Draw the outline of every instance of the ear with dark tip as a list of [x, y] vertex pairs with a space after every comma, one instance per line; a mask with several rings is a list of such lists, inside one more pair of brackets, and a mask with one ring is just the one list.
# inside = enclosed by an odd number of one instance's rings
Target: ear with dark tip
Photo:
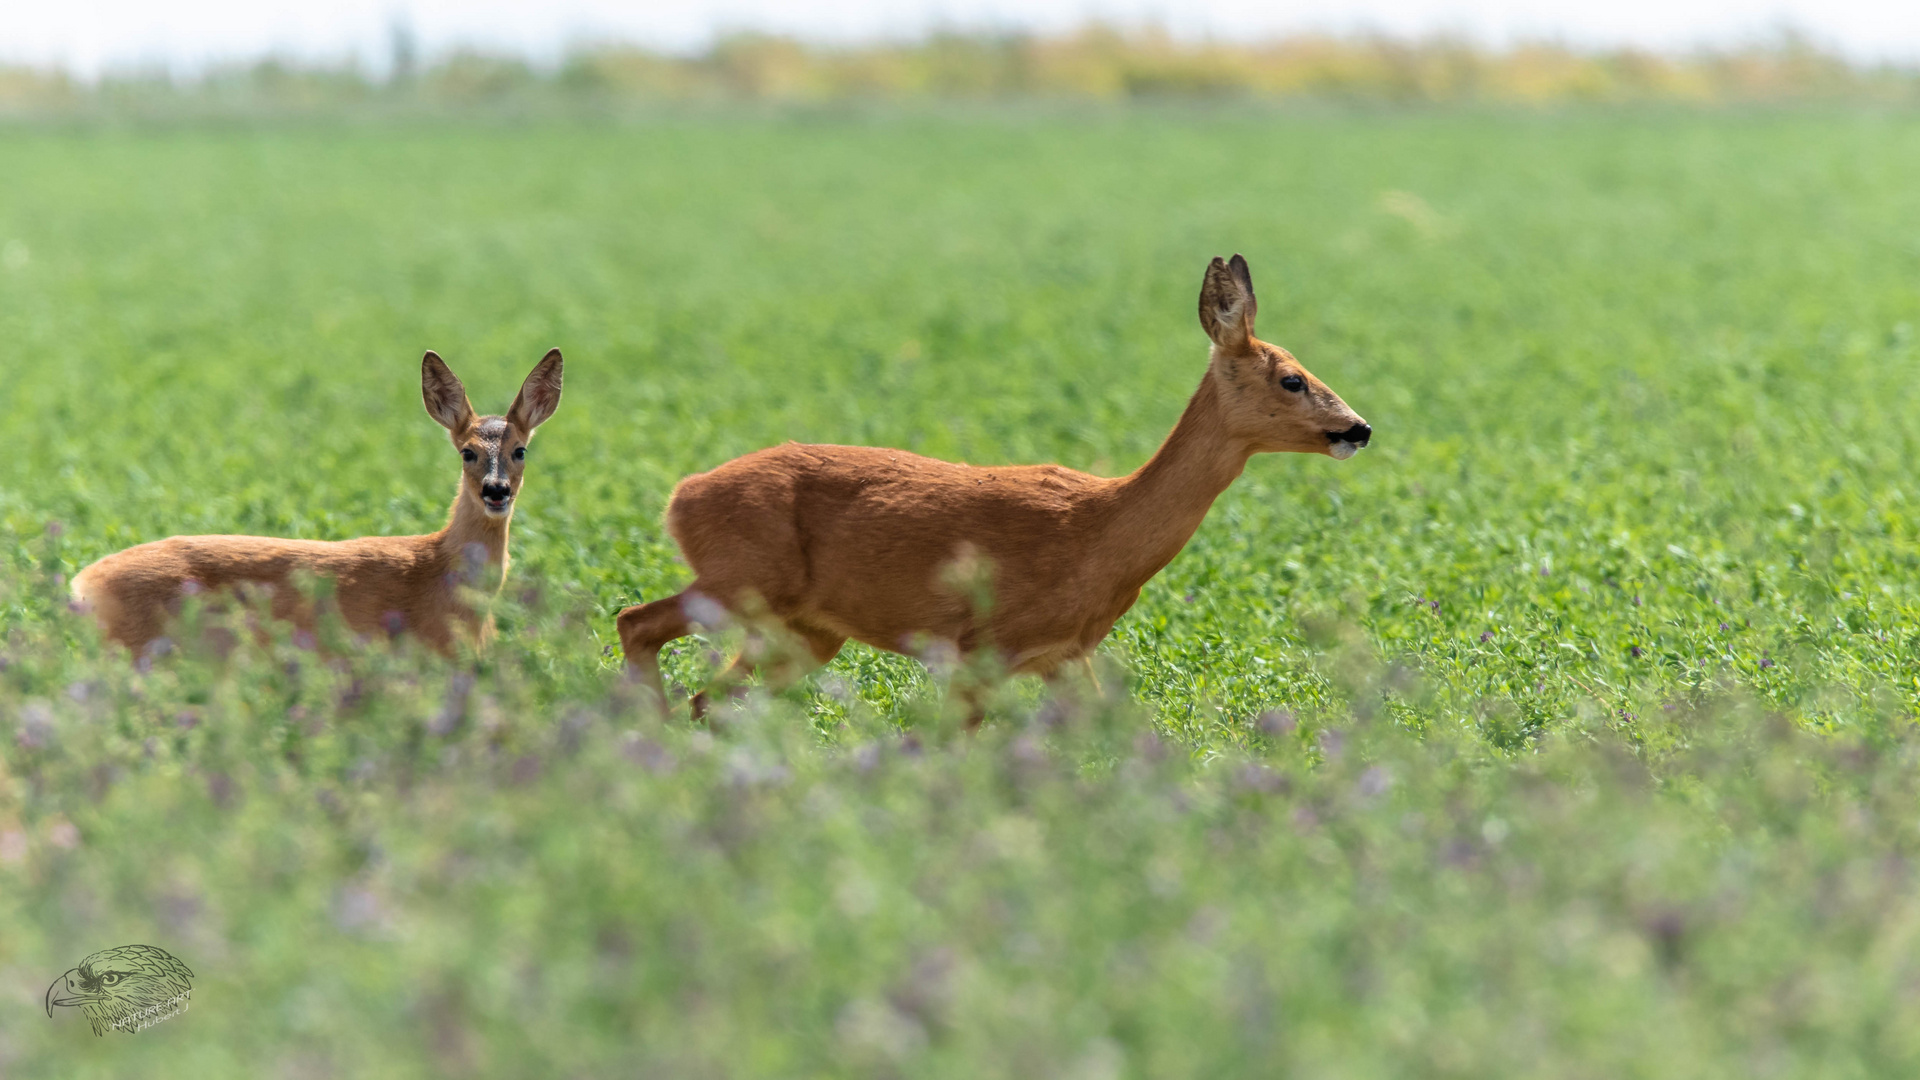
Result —
[[556, 410], [562, 393], [563, 360], [559, 349], [551, 349], [529, 374], [507, 415], [509, 421], [530, 432], [551, 417]]
[[1230, 263], [1217, 257], [1212, 260], [1206, 273], [1199, 301], [1199, 318], [1203, 328], [1216, 345], [1230, 352], [1242, 352], [1248, 349], [1252, 338], [1256, 305], [1246, 260], [1236, 254]]
[[437, 422], [457, 436], [464, 432], [473, 422], [474, 412], [466, 396], [463, 385], [436, 353], [430, 350], [424, 354], [422, 364], [422, 390], [426, 411]]
[[1257, 314], [1257, 299], [1251, 278], [1249, 265], [1241, 254], [1235, 252], [1228, 264], [1229, 271], [1244, 291], [1247, 305], [1246, 317], [1250, 334]]

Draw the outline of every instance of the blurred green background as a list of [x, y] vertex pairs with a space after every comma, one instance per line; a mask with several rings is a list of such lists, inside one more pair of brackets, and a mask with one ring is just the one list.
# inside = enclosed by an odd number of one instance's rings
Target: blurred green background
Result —
[[[1920, 306], [1920, 125], [1905, 111], [1462, 111], [1036, 106], [730, 111], [593, 121], [334, 121], [6, 128], [0, 139], [0, 340], [6, 343], [0, 484], [0, 1072], [9, 1075], [1044, 1075], [1887, 1075], [1915, 1064], [1916, 646], [1915, 323]], [[1263, 337], [1286, 346], [1375, 425], [1375, 445], [1353, 460], [1258, 458], [1102, 648], [1108, 699], [1050, 701], [1025, 681], [1008, 687], [982, 736], [956, 737], [941, 685], [916, 662], [855, 647], [796, 692], [751, 698], [718, 734], [643, 718], [619, 675], [611, 613], [689, 580], [658, 520], [676, 479], [781, 439], [889, 445], [977, 463], [1051, 461], [1114, 476], [1150, 455], [1205, 369], [1193, 302], [1208, 258], [1238, 251], [1252, 263]], [[435, 529], [454, 490], [455, 454], [419, 406], [418, 354], [436, 348], [492, 412], [552, 345], [567, 352], [567, 395], [530, 460], [495, 649], [450, 663], [403, 648], [184, 650], [141, 675], [65, 609], [64, 576], [113, 549], [179, 532], [241, 532], [326, 538]], [[192, 1012], [128, 1040], [39, 1014], [45, 984], [91, 951], [137, 940], [169, 948], [199, 973]], [[667, 674], [689, 687], [710, 671], [725, 638], [682, 641]]]

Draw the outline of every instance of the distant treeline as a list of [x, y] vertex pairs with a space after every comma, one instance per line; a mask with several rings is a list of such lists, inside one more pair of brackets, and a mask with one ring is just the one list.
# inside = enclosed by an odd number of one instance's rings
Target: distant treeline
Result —
[[1492, 49], [1460, 38], [1300, 35], [1246, 43], [1188, 41], [1154, 30], [1122, 30], [1096, 24], [1062, 36], [942, 32], [909, 42], [835, 46], [755, 33], [724, 36], [699, 55], [679, 55], [614, 43], [583, 45], [552, 66], [501, 53], [454, 51], [421, 63], [400, 34], [391, 60], [377, 73], [355, 60], [329, 64], [272, 57], [184, 76], [128, 69], [85, 82], [60, 71], [0, 66], [0, 111], [16, 115], [189, 109], [299, 111], [370, 105], [452, 108], [488, 105], [1038, 99], [1113, 101], [1147, 99], [1310, 99], [1418, 103], [1538, 103], [1668, 101], [1711, 103], [1836, 100], [1920, 104], [1920, 67], [1857, 64], [1791, 33], [1741, 46], [1673, 54], [1535, 43]]

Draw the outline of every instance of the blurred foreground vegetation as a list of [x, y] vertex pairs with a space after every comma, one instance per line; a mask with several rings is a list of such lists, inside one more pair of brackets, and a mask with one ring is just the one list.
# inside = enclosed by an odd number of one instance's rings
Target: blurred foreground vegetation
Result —
[[[1918, 123], [1897, 112], [1294, 113], [1216, 110], [709, 115], [617, 123], [28, 128], [0, 134], [0, 340], [6, 341], [0, 523], [0, 1072], [7, 1076], [834, 1075], [1885, 1076], [1915, 1069], [1920, 604]], [[1258, 458], [1101, 651], [1101, 691], [1009, 683], [979, 736], [959, 735], [940, 670], [857, 647], [789, 695], [751, 697], [712, 731], [641, 715], [610, 651], [612, 611], [688, 580], [657, 522], [674, 479], [783, 438], [890, 445], [982, 463], [1049, 460], [1113, 475], [1151, 454], [1205, 368], [1192, 304], [1207, 257], [1241, 250], [1253, 264], [1263, 336], [1286, 345], [1376, 425], [1376, 444], [1353, 460]], [[418, 353], [439, 349], [483, 409], [499, 409], [548, 345], [567, 350], [567, 397], [533, 446], [495, 648], [453, 660], [327, 634], [321, 652], [251, 640], [223, 656], [191, 624], [142, 672], [65, 609], [65, 578], [106, 551], [172, 533], [230, 531], [331, 538], [436, 527], [458, 464], [418, 401]], [[89, 952], [136, 941], [170, 949], [198, 973], [191, 1011], [134, 1037], [94, 1038], [71, 1009], [42, 1015], [46, 985]], [[683, 642], [667, 671], [684, 693], [731, 647], [727, 634]]]

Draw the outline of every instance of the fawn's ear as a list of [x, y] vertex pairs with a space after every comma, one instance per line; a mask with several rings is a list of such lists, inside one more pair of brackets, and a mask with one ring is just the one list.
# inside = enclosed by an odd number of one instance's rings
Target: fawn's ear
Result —
[[556, 347], [551, 350], [528, 375], [507, 415], [509, 421], [530, 432], [551, 417], [556, 410], [562, 393], [562, 354]]
[[1216, 344], [1231, 352], [1241, 352], [1248, 348], [1253, 335], [1257, 304], [1248, 266], [1242, 255], [1234, 254], [1229, 262], [1214, 257], [1206, 273], [1199, 300], [1199, 316], [1202, 327]]
[[458, 437], [473, 423], [474, 413], [460, 381], [435, 352], [429, 350], [424, 355], [422, 363], [422, 390], [426, 411], [437, 422]]

